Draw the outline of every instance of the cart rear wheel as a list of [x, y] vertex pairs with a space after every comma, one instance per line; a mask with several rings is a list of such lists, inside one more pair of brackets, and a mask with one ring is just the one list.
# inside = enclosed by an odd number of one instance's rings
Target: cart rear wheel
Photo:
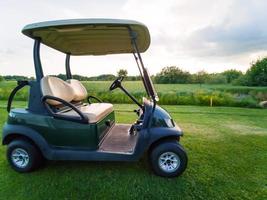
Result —
[[175, 177], [181, 175], [185, 170], [187, 166], [187, 155], [185, 151], [181, 145], [178, 142], [174, 141], [168, 141], [170, 142], [165, 142], [160, 144], [153, 148], [150, 154], [150, 163], [153, 170], [157, 175], [165, 177]]
[[7, 159], [9, 163], [14, 170], [18, 172], [29, 172], [34, 170], [41, 166], [44, 160], [42, 155], [39, 150], [34, 145], [29, 142], [25, 140], [15, 140], [10, 143], [9, 144], [7, 150]]

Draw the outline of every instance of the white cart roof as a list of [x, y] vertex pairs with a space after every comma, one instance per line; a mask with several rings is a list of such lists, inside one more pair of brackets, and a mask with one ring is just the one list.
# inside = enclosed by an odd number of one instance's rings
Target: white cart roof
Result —
[[140, 52], [145, 52], [148, 48], [150, 44], [150, 35], [147, 27], [143, 24], [137, 21], [116, 19], [73, 19], [71, 20], [62, 20], [42, 22], [26, 25], [21, 32], [33, 39], [40, 38], [42, 43], [48, 46], [64, 53], [68, 53], [72, 55], [102, 55], [109, 54], [132, 53], [133, 49], [131, 44], [130, 29], [137, 35], [136, 41]]

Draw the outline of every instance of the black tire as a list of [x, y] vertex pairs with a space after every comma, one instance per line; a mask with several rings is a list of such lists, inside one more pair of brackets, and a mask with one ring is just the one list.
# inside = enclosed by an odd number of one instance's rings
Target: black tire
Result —
[[[169, 142], [165, 142], [161, 143], [153, 148], [150, 152], [150, 164], [155, 174], [164, 177], [176, 177], [182, 174], [185, 170], [187, 166], [187, 161], [188, 161], [186, 152], [185, 151], [181, 145], [176, 141], [167, 141]], [[161, 158], [163, 157], [164, 159], [161, 159], [161, 164], [164, 163], [162, 166], [164, 167], [160, 167], [160, 162], [159, 160], [161, 156]], [[173, 165], [171, 166], [172, 170], [168, 169], [168, 165]], [[171, 158], [168, 162], [166, 161], [168, 157]], [[176, 163], [176, 167], [173, 167], [172, 166], [175, 166]], [[166, 159], [165, 161], [163, 160]], [[173, 159], [175, 160], [170, 160]], [[173, 164], [175, 161], [174, 165]]]
[[[21, 173], [34, 171], [42, 165], [44, 161], [44, 159], [41, 153], [38, 148], [37, 148], [32, 144], [29, 141], [25, 140], [17, 139], [19, 140], [14, 140], [8, 144], [6, 157], [9, 163], [14, 170]], [[17, 162], [17, 165], [14, 159], [14, 155], [20, 155], [16, 158], [20, 160], [20, 161]], [[22, 161], [23, 159], [20, 158], [24, 157], [24, 162]], [[22, 162], [23, 164], [18, 164]], [[25, 159], [25, 157], [29, 157], [27, 158]], [[25, 161], [25, 160], [28, 160], [29, 161]]]

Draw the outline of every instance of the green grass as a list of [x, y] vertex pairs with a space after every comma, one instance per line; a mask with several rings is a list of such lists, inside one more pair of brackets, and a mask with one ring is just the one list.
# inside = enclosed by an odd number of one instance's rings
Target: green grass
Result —
[[[176, 122], [183, 128], [185, 135], [181, 141], [188, 153], [189, 161], [187, 170], [180, 178], [168, 179], [155, 176], [149, 168], [145, 155], [139, 162], [133, 163], [91, 162], [48, 162], [46, 166], [38, 171], [27, 174], [20, 174], [13, 171], [9, 166], [5, 158], [5, 147], [0, 146], [0, 199], [116, 199], [260, 199], [267, 199], [267, 110], [238, 108], [216, 107], [217, 108], [190, 106], [163, 106], [169, 111]], [[123, 123], [131, 123], [137, 118], [132, 111], [136, 106], [128, 104], [115, 105], [117, 121]], [[0, 104], [0, 128], [7, 118], [3, 100]], [[25, 105], [25, 102], [14, 102], [14, 105], [19, 106]]]
[[[267, 92], [267, 87], [257, 87], [239, 86], [235, 86], [228, 84], [201, 84], [203, 85], [197, 84], [155, 84], [155, 87], [158, 92], [167, 92], [165, 91], [174, 92], [190, 92], [199, 90], [199, 89], [212, 91], [213, 90], [237, 90], [262, 91]], [[108, 89], [112, 81], [86, 81], [82, 83], [85, 84], [89, 92], [90, 91], [108, 91]], [[123, 84], [130, 92], [140, 91], [144, 92], [145, 91], [143, 85], [141, 81], [124, 81]]]
[[[202, 105], [206, 106], [210, 105], [211, 97], [213, 101], [213, 106], [223, 106], [246, 107], [259, 107], [259, 102], [267, 99], [267, 87], [246, 87], [242, 86], [218, 85], [180, 84], [154, 84], [160, 98], [159, 104], [170, 105]], [[91, 81], [89, 82], [83, 82], [88, 91], [89, 95], [94, 95], [105, 101], [115, 103], [133, 103], [123, 92], [118, 89], [112, 92], [109, 91], [109, 87], [112, 81]], [[146, 96], [143, 85], [140, 81], [125, 81], [123, 83], [124, 87], [140, 101], [144, 95]], [[10, 93], [16, 84], [14, 81], [5, 81], [0, 83], [0, 100], [7, 100]], [[18, 92], [15, 98], [17, 100], [26, 100], [28, 95], [27, 88], [24, 88], [23, 91]]]
[[[155, 84], [155, 89], [156, 87], [157, 92], [163, 93], [164, 92], [192, 92], [200, 90], [213, 91], [215, 90], [220, 91], [225, 91], [242, 92], [242, 91], [246, 93], [253, 91], [258, 92], [267, 92], [267, 87], [257, 87], [239, 86], [235, 86], [228, 84], [218, 84], [220, 85], [212, 84], [201, 84], [203, 85], [195, 84]], [[112, 81], [85, 81], [81, 83], [83, 83], [89, 92], [96, 92], [94, 91], [104, 92], [109, 90], [109, 86], [111, 85]], [[131, 92], [135, 92], [137, 91], [141, 92], [145, 92], [144, 87], [141, 81], [124, 81], [123, 84], [124, 87]], [[2, 81], [4, 82], [0, 82], [0, 88], [5, 89], [13, 89], [16, 85], [16, 81]]]

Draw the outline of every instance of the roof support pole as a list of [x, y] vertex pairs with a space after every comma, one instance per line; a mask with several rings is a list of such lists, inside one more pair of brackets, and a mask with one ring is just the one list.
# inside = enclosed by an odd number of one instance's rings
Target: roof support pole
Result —
[[142, 59], [141, 55], [138, 48], [136, 41], [136, 38], [133, 38], [132, 40], [132, 44], [136, 53], [138, 57], [138, 59], [142, 68], [142, 71], [146, 70], [145, 69]]
[[[130, 26], [127, 26], [127, 30], [128, 29], [131, 40], [131, 44], [133, 48], [133, 54], [137, 64], [140, 74], [141, 78], [145, 88], [147, 95], [150, 96], [147, 84], [144, 77], [144, 72], [145, 70], [143, 62], [136, 42], [137, 36], [136, 32], [133, 31]], [[136, 55], [137, 53], [137, 57]], [[141, 69], [140, 67], [141, 65]]]
[[[136, 41], [137, 36], [136, 35], [130, 28], [129, 30], [132, 40], [132, 44], [134, 51], [133, 53], [137, 64], [140, 72], [143, 83], [145, 87], [146, 91], [148, 95], [148, 96], [152, 97], [153, 105], [151, 115], [149, 115], [148, 122], [148, 127], [151, 127], [152, 120], [153, 116], [156, 106], [156, 101], [155, 96], [151, 95], [151, 94], [148, 88], [147, 77], [144, 76], [148, 76], [147, 72], [145, 68], [139, 51]], [[141, 71], [140, 66], [140, 64], [142, 69]], [[137, 57], [136, 55], [137, 53]]]
[[36, 78], [37, 81], [40, 81], [43, 77], [44, 76], [43, 73], [42, 67], [40, 59], [40, 41], [39, 39], [35, 39], [33, 51], [34, 63]]
[[[148, 73], [144, 66], [140, 52], [138, 48], [138, 46], [136, 42], [137, 36], [137, 34], [130, 28], [132, 27], [128, 27], [128, 29], [131, 39], [131, 43], [133, 47], [134, 51], [133, 53], [137, 64], [142, 78], [143, 83], [145, 87], [147, 94], [152, 98], [153, 102], [153, 106], [152, 113], [154, 112], [156, 106], [156, 102], [158, 98], [159, 97], [155, 96], [154, 88], [153, 87], [150, 79], [150, 77], [148, 81]], [[143, 70], [140, 70], [140, 66], [141, 64], [141, 69]], [[150, 123], [152, 122], [149, 119]], [[135, 55], [136, 53], [137, 55], [137, 56]]]
[[146, 83], [144, 79], [144, 75], [143, 71], [145, 71], [143, 69], [141, 70], [138, 57], [137, 57], [135, 53], [133, 53], [135, 60], [139, 70], [141, 78], [143, 82], [147, 95], [150, 96], [149, 93]]
[[66, 54], [65, 65], [66, 71], [66, 75], [67, 79], [72, 79], [72, 76], [70, 68], [70, 54]]

